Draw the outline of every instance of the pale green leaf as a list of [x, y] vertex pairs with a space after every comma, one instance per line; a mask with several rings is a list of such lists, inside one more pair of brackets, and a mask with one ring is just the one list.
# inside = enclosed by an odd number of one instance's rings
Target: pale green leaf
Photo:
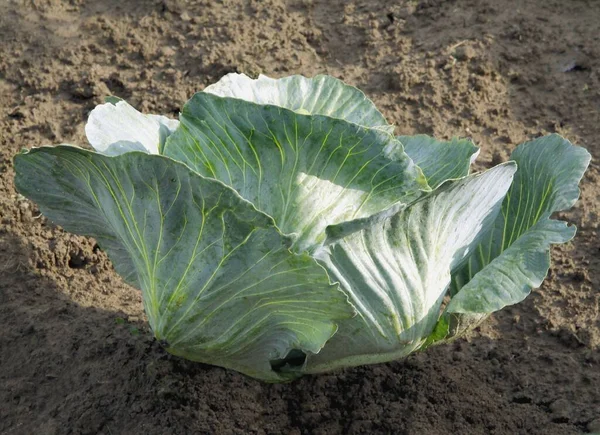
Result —
[[336, 331], [338, 320], [352, 315], [353, 311], [345, 295], [332, 285], [322, 267], [306, 254], [296, 255], [289, 251], [290, 240], [279, 233], [271, 218], [258, 211], [231, 189], [218, 181], [202, 177], [181, 164], [166, 157], [133, 152], [114, 157], [109, 157], [69, 146], [36, 148], [15, 157], [16, 185], [18, 191], [35, 201], [46, 216], [69, 231], [94, 237], [111, 258], [116, 269], [130, 283], [141, 288], [149, 323], [157, 339], [164, 341], [170, 352], [189, 359], [231, 368], [261, 379], [279, 381], [295, 375], [276, 373], [271, 368], [271, 361], [285, 358], [292, 350], [315, 354]]
[[141, 113], [125, 101], [114, 97], [107, 97], [107, 103], [96, 106], [91, 113], [85, 127], [85, 132], [89, 142], [95, 150], [103, 154], [112, 156], [134, 151], [139, 151], [152, 154], [159, 154], [159, 148], [163, 146], [168, 136], [174, 132], [178, 126], [179, 122], [161, 115], [146, 115]]
[[232, 187], [259, 209], [273, 217], [281, 231], [296, 236], [294, 251], [311, 250], [325, 240], [325, 228], [329, 225], [374, 214], [396, 204], [406, 204], [419, 197], [428, 187], [421, 171], [403, 151], [401, 143], [390, 135], [379, 130], [366, 128], [341, 120], [319, 115], [307, 116], [285, 109], [201, 92], [195, 95], [184, 107], [180, 117], [181, 127], [168, 140], [164, 150], [165, 155], [182, 162], [203, 175], [217, 179]]
[[294, 75], [278, 79], [274, 79], [261, 75], [255, 80], [243, 74], [231, 73], [222, 78], [216, 83], [206, 87], [204, 91], [218, 96], [235, 98], [263, 105], [272, 105], [288, 109], [302, 114], [321, 115], [342, 119], [352, 123], [367, 127], [381, 129], [389, 133], [393, 133], [393, 126], [388, 125], [387, 121], [362, 91], [333, 77], [325, 75], [320, 75], [310, 78], [299, 75]]
[[444, 181], [452, 179], [459, 179], [469, 174], [470, 165], [475, 159], [479, 153], [479, 149], [470, 140], [454, 138], [450, 141], [441, 141], [426, 135], [417, 135], [415, 136], [398, 136], [397, 139], [401, 141], [404, 146], [404, 150], [415, 163], [420, 167], [432, 189], [439, 187]]
[[546, 275], [550, 265], [550, 245], [568, 241], [575, 235], [575, 227], [567, 227], [566, 223], [549, 219], [552, 213], [568, 209], [574, 205], [579, 196], [578, 184], [590, 160], [590, 155], [585, 149], [577, 147], [558, 135], [554, 134], [523, 144], [516, 148], [511, 157], [519, 165], [515, 180], [502, 205], [502, 210], [493, 227], [464, 266], [453, 274], [452, 299], [447, 308], [448, 312], [461, 313], [490, 313], [508, 305], [518, 303], [530, 293], [532, 287], [539, 287]]
[[340, 367], [388, 361], [407, 355], [422, 345], [438, 320], [441, 303], [450, 282], [450, 271], [463, 260], [478, 243], [480, 235], [485, 233], [493, 223], [500, 208], [501, 202], [510, 185], [516, 166], [511, 163], [499, 166], [484, 173], [447, 183], [427, 197], [395, 213], [385, 212], [362, 221], [363, 229], [358, 229], [349, 222], [339, 226], [349, 226], [354, 232], [344, 229], [328, 232], [333, 235], [323, 248], [316, 251], [315, 255], [349, 296], [358, 313], [356, 317], [341, 322], [339, 331], [319, 354], [308, 356], [307, 372], [320, 372]]
[[115, 105], [119, 102], [121, 101], [125, 101], [123, 99], [117, 96], [109, 95], [104, 98], [104, 102], [107, 103], [109, 103]]

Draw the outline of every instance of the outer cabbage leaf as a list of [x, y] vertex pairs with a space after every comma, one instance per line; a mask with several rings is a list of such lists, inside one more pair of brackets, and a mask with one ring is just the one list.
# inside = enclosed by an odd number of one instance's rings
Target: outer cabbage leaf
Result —
[[450, 282], [450, 272], [478, 244], [479, 236], [489, 230], [495, 219], [503, 199], [511, 183], [517, 165], [510, 163], [501, 165], [482, 174], [470, 176], [458, 181], [449, 182], [425, 198], [397, 212], [393, 209], [362, 221], [363, 229], [357, 230], [355, 223], [345, 223], [330, 231], [331, 239], [314, 254], [349, 296], [358, 313], [356, 317], [341, 322], [339, 331], [319, 354], [308, 356], [306, 371], [321, 372], [341, 367], [388, 361], [405, 356], [421, 346], [433, 329], [438, 319], [442, 300]]
[[234, 191], [220, 182], [202, 177], [181, 164], [165, 157], [134, 152], [115, 157], [109, 157], [69, 146], [37, 148], [19, 155], [15, 159], [17, 189], [38, 204], [46, 216], [69, 231], [94, 237], [110, 257], [117, 271], [130, 283], [141, 288], [148, 320], [158, 340], [164, 340], [169, 351], [189, 359], [227, 367], [264, 380], [280, 381], [292, 376], [274, 372], [269, 361], [281, 359], [294, 349], [316, 354], [336, 330], [338, 320], [354, 314], [344, 294], [331, 284], [324, 269], [307, 255], [295, 255], [289, 251], [290, 240], [279, 233], [271, 218], [258, 211]]
[[470, 166], [479, 154], [479, 148], [474, 145], [470, 140], [454, 138], [450, 141], [441, 141], [426, 135], [417, 135], [415, 136], [398, 136], [397, 139], [401, 141], [404, 146], [404, 150], [415, 163], [420, 167], [432, 189], [439, 187], [444, 181], [452, 179], [459, 179], [469, 174]]
[[151, 154], [158, 154], [160, 149], [164, 144], [168, 136], [177, 129], [180, 122], [161, 115], [143, 114], [123, 100], [113, 97], [107, 97], [107, 103], [96, 106], [90, 114], [85, 130], [88, 140], [94, 149], [103, 154], [113, 156], [133, 151], [139, 151]]
[[261, 105], [237, 99], [225, 98], [202, 92], [196, 94], [184, 107], [180, 116], [181, 126], [168, 140], [164, 150], [164, 154], [187, 165], [203, 175], [217, 179], [232, 187], [260, 210], [272, 216], [283, 233], [296, 235], [295, 252], [310, 250], [324, 241], [326, 226], [371, 215], [398, 203], [406, 204], [418, 198], [428, 187], [421, 171], [403, 151], [402, 144], [390, 135], [379, 130], [366, 128], [341, 120], [319, 115], [308, 116], [275, 106]]
[[554, 134], [522, 144], [510, 156], [519, 165], [515, 180], [505, 199], [493, 229], [488, 233], [464, 266], [453, 274], [452, 298], [447, 308], [448, 313], [467, 313], [488, 314], [504, 307], [522, 301], [530, 292], [532, 287], [538, 287], [546, 276], [550, 265], [550, 245], [567, 242], [574, 236], [576, 228], [567, 226], [565, 222], [549, 219], [552, 213], [568, 209], [574, 205], [579, 196], [578, 184], [590, 161], [590, 155], [584, 148], [574, 146], [561, 136]]
[[218, 96], [235, 98], [263, 105], [272, 105], [288, 109], [302, 114], [321, 115], [342, 119], [362, 126], [381, 129], [391, 134], [393, 129], [371, 101], [358, 89], [330, 76], [320, 75], [310, 78], [299, 75], [290, 76], [278, 79], [274, 79], [261, 75], [256, 79], [252, 79], [244, 74], [230, 73], [223, 77], [216, 83], [206, 87], [204, 91]]

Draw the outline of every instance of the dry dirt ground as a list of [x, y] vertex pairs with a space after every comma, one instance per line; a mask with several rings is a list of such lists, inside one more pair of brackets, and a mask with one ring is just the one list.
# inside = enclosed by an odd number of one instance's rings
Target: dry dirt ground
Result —
[[[430, 0], [426, 1], [340, 0], [200, 0], [187, 2], [166, 0], [0, 0], [0, 389], [0, 432], [8, 434], [183, 434], [200, 433], [231, 434], [568, 434], [600, 432], [600, 243], [598, 235], [600, 204], [600, 114], [600, 2], [591, 0]], [[12, 158], [21, 148], [62, 142], [85, 144], [83, 128], [88, 112], [109, 93], [123, 97], [144, 111], [176, 116], [182, 103], [197, 91], [231, 71], [272, 75], [329, 73], [365, 90], [402, 134], [427, 133], [440, 137], [471, 136], [482, 148], [480, 168], [504, 160], [514, 145], [543, 133], [558, 132], [590, 150], [596, 160], [582, 181], [582, 198], [573, 210], [562, 215], [580, 228], [574, 241], [553, 251], [554, 262], [546, 283], [523, 303], [496, 314], [466, 340], [430, 349], [398, 362], [305, 378], [287, 385], [268, 385], [223, 369], [187, 362], [168, 355], [154, 341], [146, 326], [138, 292], [123, 284], [93, 240], [67, 234], [40, 216], [35, 205], [15, 195]]]

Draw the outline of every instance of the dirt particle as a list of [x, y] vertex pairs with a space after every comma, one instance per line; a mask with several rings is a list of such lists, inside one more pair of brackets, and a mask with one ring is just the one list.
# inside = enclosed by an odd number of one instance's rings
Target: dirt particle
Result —
[[477, 55], [477, 53], [475, 49], [469, 45], [461, 45], [455, 49], [453, 55], [457, 60], [462, 61], [468, 61], [474, 59]]
[[69, 254], [68, 267], [76, 269], [85, 267], [89, 262], [89, 258], [84, 254], [82, 250], [75, 251], [71, 251]]

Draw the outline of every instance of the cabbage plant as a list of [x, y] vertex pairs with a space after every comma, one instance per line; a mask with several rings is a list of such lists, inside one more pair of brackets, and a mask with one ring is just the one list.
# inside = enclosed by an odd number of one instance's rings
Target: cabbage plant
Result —
[[70, 145], [34, 148], [15, 156], [16, 189], [38, 204], [44, 215], [70, 232], [94, 237], [125, 281], [141, 290], [150, 328], [169, 352], [185, 358], [232, 369], [271, 382], [287, 381], [306, 374], [399, 359], [417, 350], [459, 337], [494, 312], [524, 299], [547, 276], [550, 245], [567, 242], [575, 235], [575, 228], [550, 216], [573, 206], [579, 195], [578, 184], [591, 158], [587, 151], [554, 134], [517, 146], [509, 161], [481, 173], [469, 173], [479, 149], [469, 140], [442, 141], [426, 136], [394, 136], [394, 129], [361, 91], [329, 76], [270, 78], [230, 74], [193, 96], [183, 107], [178, 120], [140, 113], [126, 102], [114, 97], [91, 112], [85, 131], [93, 151]]

